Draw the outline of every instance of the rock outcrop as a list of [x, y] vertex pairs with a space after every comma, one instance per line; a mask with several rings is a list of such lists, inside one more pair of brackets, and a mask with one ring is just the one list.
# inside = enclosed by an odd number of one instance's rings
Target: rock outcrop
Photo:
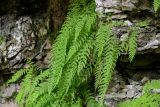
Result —
[[98, 14], [99, 12], [99, 19], [103, 21], [103, 20], [107, 19], [108, 15], [112, 20], [113, 21], [117, 21], [117, 20], [122, 22], [122, 26], [112, 28], [112, 30], [120, 39], [121, 40], [126, 36], [130, 36], [128, 32], [129, 32], [130, 28], [136, 28], [138, 32], [138, 37], [137, 44], [138, 44], [136, 56], [133, 62], [129, 64], [129, 60], [123, 60], [128, 58], [124, 58], [122, 61], [121, 58], [117, 68], [123, 68], [119, 71], [128, 70], [136, 70], [140, 68], [140, 69], [151, 70], [156, 70], [160, 68], [160, 62], [159, 58], [160, 52], [160, 25], [159, 14], [154, 12], [153, 5], [153, 1], [149, 0], [100, 0], [95, 0], [96, 4], [96, 10]]
[[160, 23], [159, 16], [160, 18], [159, 12], [155, 13], [153, 6], [153, 1], [149, 0], [95, 0], [96, 4], [96, 10], [99, 14], [100, 21], [102, 18], [102, 21], [108, 17], [109, 16], [112, 20], [113, 21], [120, 21], [124, 24], [120, 26], [112, 28], [113, 32], [120, 38], [120, 40], [127, 35], [129, 35], [128, 33], [130, 29], [131, 28], [136, 27], [138, 30], [138, 42], [137, 40], [138, 45], [135, 60], [131, 63], [130, 64], [128, 60], [121, 60], [118, 64], [118, 68], [124, 68], [119, 71], [128, 70], [134, 70], [140, 71], [136, 69], [154, 70], [157, 71], [160, 67], [160, 62], [159, 58], [160, 54]]
[[152, 4], [153, 4], [153, 1], [149, 0], [108, 0], [95, 0], [96, 4], [96, 11], [104, 15], [102, 16], [101, 14], [100, 17], [106, 17], [109, 15], [111, 16], [112, 20], [119, 20], [124, 22], [126, 26], [124, 27], [115, 28], [114, 31], [117, 34], [121, 34], [117, 36], [122, 36], [127, 32], [129, 27], [134, 27], [138, 24], [142, 22], [146, 23], [146, 25], [139, 26], [138, 46], [137, 51], [140, 52], [152, 52], [159, 53], [160, 40], [159, 37], [160, 36], [159, 23], [158, 17], [159, 17], [154, 11]]
[[[11, 69], [17, 69], [22, 67], [23, 65], [23, 63], [21, 63], [27, 59], [32, 59], [30, 60], [37, 58], [37, 60], [41, 60], [41, 59], [37, 57], [39, 54], [42, 54], [43, 50], [50, 50], [51, 46], [48, 45], [52, 45], [50, 43], [48, 39], [47, 41], [47, 35], [49, 27], [49, 19], [45, 18], [47, 17], [42, 17], [32, 18], [28, 16], [24, 16], [16, 18], [14, 15], [5, 15], [0, 17], [0, 24], [1, 22], [0, 31], [0, 36], [1, 40], [0, 49], [0, 70]], [[43, 53], [42, 58], [44, 55], [45, 57], [47, 53]]]
[[2, 0], [0, 4], [0, 71], [3, 71], [3, 73], [10, 73], [10, 71], [14, 71], [14, 69], [18, 69], [22, 67], [25, 67], [25, 62], [29, 59], [33, 60], [37, 63], [40, 68], [46, 68], [49, 63], [50, 55], [49, 51], [51, 50], [51, 38], [52, 40], [56, 37], [54, 35], [49, 32], [54, 32], [56, 35], [56, 30], [57, 32], [64, 21], [66, 15], [69, 2], [69, 0], [40, 0], [42, 1], [34, 0]]

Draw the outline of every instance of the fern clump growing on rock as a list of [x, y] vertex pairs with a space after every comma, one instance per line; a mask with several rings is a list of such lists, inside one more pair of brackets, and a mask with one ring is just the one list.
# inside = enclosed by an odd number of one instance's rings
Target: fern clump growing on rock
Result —
[[[97, 17], [95, 11], [95, 5], [93, 1], [80, 0], [71, 0], [71, 3], [67, 18], [62, 27], [60, 31], [58, 36], [53, 45], [51, 62], [48, 68], [44, 71], [37, 69], [32, 66], [26, 70], [24, 69], [16, 73], [9, 82], [14, 82], [23, 75], [26, 74], [23, 81], [22, 80], [22, 85], [17, 97], [17, 101], [20, 107], [81, 107], [85, 106], [90, 107], [99, 107], [103, 106], [103, 102], [107, 88], [112, 77], [117, 60], [121, 52], [124, 51], [125, 46], [129, 46], [126, 51], [129, 52], [130, 59], [133, 60], [134, 56], [136, 52], [136, 47], [137, 31], [132, 30], [130, 35], [127, 40], [120, 42], [116, 36], [112, 31], [111, 27], [117, 26], [118, 21], [109, 20], [104, 23], [100, 23], [97, 28]], [[97, 91], [98, 93], [98, 101], [96, 101], [94, 96]], [[95, 89], [92, 85], [93, 80], [95, 80]]]

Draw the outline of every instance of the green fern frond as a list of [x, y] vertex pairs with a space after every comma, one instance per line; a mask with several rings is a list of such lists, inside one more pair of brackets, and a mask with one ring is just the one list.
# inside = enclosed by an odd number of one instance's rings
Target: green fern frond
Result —
[[60, 34], [56, 40], [54, 45], [53, 46], [52, 52], [53, 54], [51, 61], [52, 63], [50, 64], [50, 68], [51, 72], [50, 76], [48, 80], [49, 86], [47, 87], [49, 87], [48, 91], [51, 92], [57, 85], [58, 84], [62, 74], [62, 71], [66, 61], [67, 51], [67, 46], [69, 38], [72, 37], [73, 33], [76, 30], [72, 28], [74, 27], [72, 26], [75, 26], [75, 20], [78, 20], [76, 19], [78, 18], [73, 16], [78, 13], [75, 12], [79, 11], [80, 7], [80, 4], [75, 4], [73, 7], [73, 8], [68, 16], [66, 21], [63, 25], [62, 30], [61, 28]]
[[160, 0], [154, 0], [153, 2], [153, 6], [156, 13], [160, 7]]
[[28, 94], [30, 90], [31, 83], [34, 71], [35, 72], [36, 72], [36, 68], [35, 67], [31, 65], [29, 68], [25, 77], [22, 81], [23, 81], [22, 84], [21, 88], [16, 98], [16, 101], [20, 104], [18, 105], [22, 106], [26, 103], [23, 101], [27, 100], [25, 99]]
[[74, 102], [71, 106], [72, 107], [83, 107], [82, 104], [82, 100], [80, 99], [78, 99], [75, 104]]
[[17, 81], [23, 76], [26, 74], [28, 74], [26, 73], [33, 70], [33, 68], [37, 69], [37, 67], [35, 67], [35, 65], [30, 61], [29, 61], [26, 63], [30, 66], [27, 68], [21, 69], [16, 72], [11, 78], [11, 80], [10, 78], [7, 82], [7, 84], [9, 84], [13, 83]]
[[112, 76], [112, 74], [116, 65], [116, 62], [120, 53], [121, 48], [118, 46], [119, 44], [115, 37], [112, 34], [111, 29], [114, 24], [111, 23], [107, 25], [101, 25], [99, 30], [98, 31], [96, 41], [97, 57], [98, 55], [96, 62], [97, 60], [97, 66], [95, 72], [95, 88], [98, 89], [100, 100], [101, 105], [103, 105], [104, 95], [105, 97], [106, 90], [108, 86]]
[[106, 25], [101, 25], [97, 33], [96, 42], [97, 47], [96, 45], [97, 48], [98, 56], [99, 57], [103, 56], [102, 55], [102, 53], [104, 49], [104, 47], [107, 41], [107, 38], [108, 40], [111, 34], [111, 31], [109, 26], [105, 24]]
[[131, 62], [133, 60], [136, 53], [137, 47], [137, 40], [138, 34], [137, 30], [133, 30], [132, 29], [131, 34], [129, 38], [129, 58]]
[[104, 97], [106, 92], [106, 88], [107, 89], [113, 73], [116, 63], [117, 59], [118, 59], [119, 51], [115, 49], [118, 49], [114, 47], [118, 47], [115, 45], [117, 45], [114, 38], [112, 37], [110, 37], [108, 41], [107, 39], [107, 44], [106, 44], [104, 56], [105, 60], [103, 67], [102, 71], [103, 70], [101, 81], [101, 85], [100, 83], [99, 87], [98, 91], [99, 90], [100, 103], [103, 104]]
[[128, 44], [129, 40], [128, 33], [127, 33], [125, 34], [124, 34], [122, 38], [120, 48], [121, 46], [121, 52], [126, 52], [126, 54], [129, 50], [129, 45], [128, 47], [129, 42]]
[[95, 90], [97, 90], [101, 82], [102, 75], [103, 71], [102, 72], [103, 66], [102, 59], [101, 58], [97, 60], [97, 63], [95, 71], [96, 71], [95, 74]]
[[84, 95], [85, 101], [86, 99], [87, 107], [103, 107], [101, 106], [100, 106], [98, 102], [96, 100], [94, 96], [90, 91], [91, 90], [85, 90]]
[[61, 93], [61, 95], [65, 95], [68, 91], [68, 90], [72, 83], [72, 81], [75, 75], [82, 71], [85, 66], [87, 62], [88, 56], [89, 58], [90, 51], [92, 48], [93, 47], [92, 38], [91, 39], [87, 38], [90, 40], [87, 40], [84, 46], [82, 46], [78, 53], [77, 53], [72, 61], [73, 62], [70, 62], [67, 66], [67, 68], [63, 74], [62, 78], [61, 81], [62, 79], [59, 89], [61, 90], [59, 90]]
[[[84, 42], [86, 39], [90, 34], [95, 23], [96, 19], [96, 14], [94, 12], [90, 13], [87, 12], [93, 11], [92, 9], [88, 8], [84, 11], [86, 12], [80, 13], [83, 15], [79, 15], [81, 16], [76, 20], [75, 24], [76, 22], [77, 24], [75, 27], [75, 34], [73, 38], [71, 39], [73, 39], [73, 43], [69, 50], [68, 54], [66, 58], [66, 64], [72, 56], [73, 55], [78, 51], [80, 47]], [[92, 5], [94, 4], [92, 3], [88, 6]], [[78, 24], [77, 22], [78, 19]], [[93, 7], [95, 6], [91, 6]]]
[[13, 83], [17, 81], [23, 76], [27, 73], [28, 70], [26, 69], [21, 69], [17, 71], [12, 77], [12, 78], [7, 81], [7, 84], [9, 84]]
[[102, 58], [103, 60], [102, 55], [103, 54], [106, 43], [108, 42], [110, 38], [112, 33], [111, 32], [110, 26], [105, 24], [106, 25], [101, 25], [97, 33], [96, 42], [96, 48], [98, 56], [97, 61], [95, 76], [95, 89], [97, 89], [100, 84], [102, 80], [103, 69], [103, 65], [104, 61], [103, 62]]

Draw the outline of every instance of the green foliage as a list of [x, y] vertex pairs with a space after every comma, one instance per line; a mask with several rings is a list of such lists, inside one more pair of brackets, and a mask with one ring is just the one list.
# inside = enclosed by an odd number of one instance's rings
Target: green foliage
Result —
[[121, 51], [123, 51], [129, 53], [129, 58], [130, 62], [132, 62], [136, 53], [137, 45], [138, 30], [138, 28], [136, 27], [133, 27], [129, 28], [129, 29], [128, 33], [124, 34], [123, 37], [121, 45]]
[[135, 27], [131, 32], [129, 39], [129, 58], [131, 62], [133, 60], [136, 53], [137, 44], [137, 40], [138, 32], [136, 29]]
[[148, 20], [143, 20], [145, 21], [141, 21], [137, 23], [136, 24], [137, 27], [143, 27], [147, 28], [149, 24]]
[[143, 90], [143, 94], [142, 96], [138, 98], [133, 100], [129, 100], [121, 103], [120, 102], [119, 107], [159, 107], [160, 105], [160, 94], [150, 92], [152, 91], [150, 90], [156, 89], [160, 89], [160, 80], [153, 80], [150, 82], [146, 83]]
[[96, 75], [95, 82], [95, 88], [97, 88], [99, 92], [99, 95], [101, 104], [102, 104], [104, 99], [105, 93], [111, 79], [113, 71], [114, 71], [115, 65], [118, 58], [118, 56], [120, 52], [118, 48], [118, 43], [113, 35], [112, 35], [110, 27], [111, 27], [110, 24], [104, 24], [106, 25], [101, 25], [99, 29], [97, 34], [96, 45], [98, 49], [97, 50], [98, 55], [97, 58], [97, 70], [95, 70], [95, 77]]
[[155, 12], [159, 12], [158, 11], [160, 7], [160, 0], [154, 0], [153, 5]]
[[0, 35], [0, 46], [5, 40], [5, 38], [4, 37]]
[[7, 83], [8, 84], [13, 83], [18, 80], [22, 78], [23, 76], [24, 78], [22, 79], [21, 88], [16, 98], [17, 102], [19, 102], [19, 105], [22, 106], [25, 104], [26, 97], [30, 90], [31, 86], [31, 81], [35, 79], [34, 78], [39, 71], [40, 73], [40, 69], [37, 68], [39, 67], [36, 67], [33, 63], [29, 61], [28, 64], [28, 68], [22, 69], [21, 69], [15, 73], [12, 77]]
[[[51, 62], [47, 70], [42, 71], [30, 65], [30, 68], [24, 69], [16, 73], [8, 83], [14, 82], [18, 79], [24, 76], [22, 83], [20, 92], [19, 92], [17, 97], [17, 101], [21, 107], [81, 107], [85, 106], [90, 107], [102, 107], [105, 94], [113, 74], [116, 62], [120, 54], [120, 52], [124, 51], [124, 47], [128, 46], [127, 51], [129, 54], [131, 60], [133, 59], [136, 51], [136, 46], [137, 32], [132, 29], [130, 34], [126, 40], [120, 43], [118, 39], [112, 32], [112, 27], [116, 27], [121, 25], [124, 23], [120, 21], [113, 21], [110, 19], [103, 23], [99, 25], [97, 31], [97, 24], [94, 1], [90, 0], [71, 0], [71, 5], [69, 10], [68, 15], [57, 38], [53, 45]], [[95, 99], [95, 92], [98, 92], [99, 101], [97, 102]], [[93, 86], [92, 88], [93, 82], [92, 84], [93, 78], [95, 81], [95, 90]]]

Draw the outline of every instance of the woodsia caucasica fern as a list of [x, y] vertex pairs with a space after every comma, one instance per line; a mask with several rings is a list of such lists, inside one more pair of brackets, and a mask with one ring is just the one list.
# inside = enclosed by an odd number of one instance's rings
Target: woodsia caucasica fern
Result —
[[[90, 51], [93, 49], [94, 43], [94, 28], [96, 21], [95, 5], [93, 1], [92, 2], [84, 0], [78, 1], [80, 0], [71, 0], [71, 5], [69, 10], [68, 15], [56, 40], [53, 45], [51, 63], [48, 70], [42, 71], [29, 70], [26, 74], [25, 78], [20, 91], [17, 96], [17, 100], [20, 107], [81, 107], [86, 104], [91, 106], [91, 102], [94, 102], [94, 105], [97, 105], [91, 92], [89, 88], [83, 89], [86, 92], [82, 94], [81, 88], [81, 84], [88, 84], [87, 81], [90, 72], [87, 67], [88, 59], [90, 55]], [[14, 82], [22, 75], [19, 71], [9, 82]], [[23, 69], [22, 72], [26, 72]]]
[[[16, 73], [13, 77], [8, 83], [14, 82], [18, 79], [25, 74], [25, 77], [22, 82], [22, 85], [17, 97], [17, 101], [20, 107], [81, 107], [85, 106], [90, 107], [99, 107], [103, 106], [104, 97], [113, 73], [115, 68], [118, 57], [124, 48], [118, 40], [118, 38], [112, 32], [111, 28], [115, 26], [115, 23], [112, 23], [112, 21], [108, 21], [98, 26], [98, 32], [97, 29], [95, 7], [94, 1], [78, 0], [71, 0], [71, 5], [66, 19], [58, 36], [53, 45], [51, 62], [48, 69], [43, 71], [38, 69], [33, 66], [27, 69], [23, 69]], [[134, 56], [136, 48], [136, 39], [137, 35], [132, 31], [129, 41], [123, 41], [122, 44], [129, 44], [129, 49], [130, 59], [132, 60]], [[97, 102], [94, 97], [94, 90], [98, 91], [99, 101]], [[95, 76], [95, 90], [92, 86], [90, 81], [92, 81]]]

